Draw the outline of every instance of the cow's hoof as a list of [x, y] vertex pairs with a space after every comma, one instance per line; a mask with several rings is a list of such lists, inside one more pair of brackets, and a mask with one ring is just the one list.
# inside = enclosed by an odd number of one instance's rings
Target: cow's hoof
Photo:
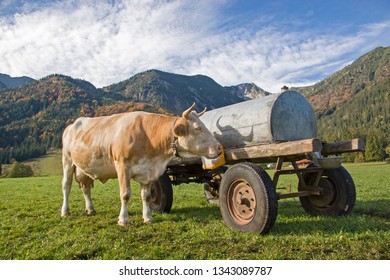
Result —
[[64, 211], [61, 212], [61, 217], [65, 217], [70, 216], [70, 211], [68, 210]]
[[129, 221], [118, 221], [118, 225], [124, 227], [128, 227], [130, 225]]
[[144, 223], [147, 224], [152, 224], [153, 222], [153, 218], [151, 217], [149, 218], [144, 219]]
[[88, 214], [86, 215], [95, 215], [96, 213], [95, 209], [87, 209], [84, 211]]

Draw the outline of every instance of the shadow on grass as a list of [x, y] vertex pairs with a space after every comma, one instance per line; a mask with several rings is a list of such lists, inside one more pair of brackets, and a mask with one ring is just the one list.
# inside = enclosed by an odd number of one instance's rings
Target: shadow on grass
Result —
[[366, 215], [373, 217], [385, 219], [390, 220], [390, 199], [380, 199], [382, 200], [368, 201], [357, 201], [355, 207], [353, 211], [353, 213]]
[[[271, 232], [274, 234], [288, 234], [292, 233], [299, 234], [309, 234], [317, 232], [322, 232], [326, 234], [333, 234], [342, 232], [357, 233], [363, 233], [369, 231], [377, 231], [379, 230], [386, 231], [390, 230], [389, 222], [390, 218], [390, 212], [388, 206], [390, 204], [390, 200], [382, 199], [384, 200], [366, 201], [357, 201], [354, 209], [350, 214], [343, 216], [312, 216], [301, 210], [299, 214], [297, 210], [297, 202], [288, 202], [284, 201], [279, 210], [279, 215]], [[293, 209], [290, 213], [289, 208]]]
[[[312, 216], [304, 212], [300, 205], [299, 201], [284, 201], [279, 204], [278, 216], [270, 234], [308, 234], [319, 232], [326, 234], [336, 234], [341, 232], [348, 233], [363, 233], [369, 231], [390, 230], [390, 226], [388, 222], [390, 218], [390, 210], [388, 207], [390, 200], [384, 199], [373, 201], [357, 201], [354, 210], [349, 215], [343, 216]], [[170, 212], [170, 219], [174, 221], [185, 220], [192, 220], [199, 221], [204, 220], [213, 221], [222, 219], [218, 205], [210, 207], [186, 207], [174, 209]]]
[[202, 219], [213, 220], [218, 220], [222, 219], [219, 208], [216, 204], [215, 206], [199, 207], [185, 207], [174, 209], [171, 210], [170, 215], [174, 215], [180, 217], [182, 220], [182, 218], [189, 219]]
[[[278, 215], [275, 223], [271, 231], [271, 235], [311, 234], [320, 232], [326, 234], [336, 234], [341, 232], [354, 233], [363, 233], [369, 231], [390, 230], [389, 219], [390, 221], [390, 200], [386, 199], [367, 201], [357, 201], [353, 211], [349, 215], [337, 217], [327, 216], [312, 216], [306, 213], [302, 208], [298, 199], [286, 200], [279, 201]], [[179, 222], [186, 221], [201, 225], [218, 221], [223, 222], [218, 205], [214, 204], [205, 204], [197, 206], [185, 206], [179, 207], [174, 205], [170, 213], [152, 213], [156, 223], [160, 223], [166, 221]], [[78, 212], [74, 209], [74, 215], [73, 219], [83, 217], [84, 222], [99, 221], [100, 216], [107, 217], [114, 226], [116, 224], [119, 207], [109, 209], [101, 208], [97, 209], [97, 215], [89, 217], [80, 208]], [[142, 210], [138, 208], [129, 211], [130, 218], [130, 222], [136, 224], [142, 224]]]

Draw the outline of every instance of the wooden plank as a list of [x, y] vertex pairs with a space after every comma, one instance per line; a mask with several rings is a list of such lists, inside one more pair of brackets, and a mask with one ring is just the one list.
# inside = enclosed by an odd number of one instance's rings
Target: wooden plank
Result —
[[351, 152], [364, 151], [365, 149], [365, 143], [362, 139], [356, 138], [358, 139], [354, 139], [345, 141], [341, 141], [326, 143], [323, 144], [322, 149], [322, 153], [323, 155], [327, 155], [343, 153]]
[[308, 153], [317, 152], [321, 151], [322, 144], [320, 140], [315, 138], [311, 139], [307, 139], [294, 141], [268, 144], [262, 144], [237, 148], [231, 148], [225, 150], [225, 157], [227, 161], [233, 161], [249, 159], [263, 158], [267, 158], [283, 156], [288, 156]]
[[192, 164], [202, 165], [202, 161], [200, 157], [186, 158], [181, 158], [175, 157], [169, 162], [168, 166], [185, 165], [194, 165]]

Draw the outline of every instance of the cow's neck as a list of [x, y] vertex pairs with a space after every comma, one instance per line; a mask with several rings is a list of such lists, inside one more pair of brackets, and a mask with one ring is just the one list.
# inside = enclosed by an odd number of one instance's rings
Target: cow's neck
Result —
[[179, 118], [175, 118], [175, 119], [172, 123], [171, 127], [170, 140], [170, 144], [171, 150], [173, 154], [173, 156], [181, 158], [181, 157], [178, 152], [177, 141], [178, 138], [174, 135], [174, 129], [176, 122], [178, 119]]
[[157, 155], [161, 156], [164, 155], [168, 157], [174, 157], [174, 152], [172, 149], [172, 141], [176, 139], [173, 134], [173, 127], [175, 122], [177, 118], [175, 117], [163, 116], [159, 115], [155, 117], [157, 118], [147, 119], [145, 126], [148, 127], [149, 135], [149, 139], [151, 144]]

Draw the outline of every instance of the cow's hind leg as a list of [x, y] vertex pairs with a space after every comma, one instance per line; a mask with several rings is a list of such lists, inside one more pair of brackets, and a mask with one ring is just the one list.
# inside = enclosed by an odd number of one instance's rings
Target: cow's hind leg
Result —
[[149, 184], [141, 184], [141, 194], [143, 210], [143, 217], [144, 223], [152, 223], [153, 219], [151, 215], [150, 199], [151, 197], [151, 185]]
[[93, 186], [93, 182], [88, 186], [83, 186], [82, 188], [84, 195], [85, 202], [86, 204], [86, 208], [85, 210], [88, 215], [92, 215], [96, 214], [96, 211], [93, 206], [91, 198], [91, 189]]
[[83, 173], [78, 169], [76, 167], [76, 174], [75, 178], [83, 192], [86, 206], [85, 210], [88, 215], [92, 215], [96, 214], [96, 212], [93, 206], [91, 196], [91, 190], [93, 186], [94, 181], [88, 176]]
[[69, 194], [70, 194], [73, 177], [74, 169], [75, 168], [71, 159], [64, 155], [62, 160], [63, 164], [63, 176], [62, 185], [63, 199], [63, 203], [61, 211], [61, 216], [66, 216], [70, 215], [69, 205], [68, 200], [69, 202]]

